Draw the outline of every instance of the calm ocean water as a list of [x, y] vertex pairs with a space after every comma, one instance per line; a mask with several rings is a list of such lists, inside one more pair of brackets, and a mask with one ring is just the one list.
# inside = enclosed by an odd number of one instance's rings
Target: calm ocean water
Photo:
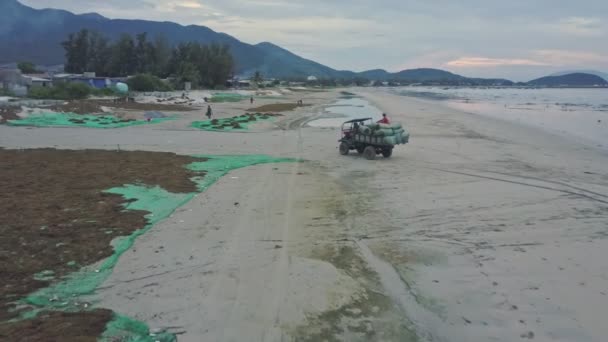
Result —
[[419, 97], [441, 101], [447, 106], [461, 111], [503, 119], [541, 128], [547, 131], [567, 136], [578, 141], [604, 148], [608, 148], [608, 89], [557, 89], [473, 88], [428, 87], [398, 87], [389, 91], [405, 96]]

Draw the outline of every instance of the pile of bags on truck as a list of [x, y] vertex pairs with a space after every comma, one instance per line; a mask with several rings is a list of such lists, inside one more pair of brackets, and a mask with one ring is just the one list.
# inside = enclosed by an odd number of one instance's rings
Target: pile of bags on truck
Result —
[[369, 136], [373, 137], [382, 138], [382, 143], [392, 145], [405, 144], [409, 142], [409, 133], [404, 129], [400, 123], [387, 124], [371, 123], [373, 124], [364, 125], [360, 126], [358, 131], [365, 136]]

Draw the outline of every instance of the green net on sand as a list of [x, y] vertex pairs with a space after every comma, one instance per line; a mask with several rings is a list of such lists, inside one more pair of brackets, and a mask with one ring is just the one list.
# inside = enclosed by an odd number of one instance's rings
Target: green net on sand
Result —
[[172, 118], [156, 118], [149, 121], [141, 120], [121, 119], [113, 115], [108, 114], [104, 115], [82, 115], [71, 113], [56, 113], [51, 112], [33, 115], [17, 120], [9, 120], [7, 125], [14, 126], [54, 127], [71, 127], [102, 128], [117, 128], [157, 123], [174, 119]]
[[122, 315], [114, 314], [113, 318], [106, 326], [106, 330], [100, 340], [102, 341], [141, 342], [176, 342], [177, 340], [176, 335], [166, 332], [152, 333], [149, 328], [145, 323], [138, 321]]
[[[187, 166], [191, 171], [204, 172], [204, 176], [192, 178], [197, 185], [198, 192], [189, 193], [171, 193], [157, 186], [127, 185], [106, 190], [107, 193], [119, 194], [129, 201], [125, 206], [125, 210], [143, 210], [149, 212], [146, 216], [148, 223], [145, 227], [132, 233], [131, 235], [115, 240], [113, 244], [114, 254], [94, 267], [86, 267], [49, 287], [40, 290], [23, 299], [22, 303], [31, 306], [31, 310], [22, 315], [22, 319], [34, 318], [39, 312], [44, 310], [74, 312], [90, 310], [95, 307], [83, 301], [82, 296], [91, 295], [110, 275], [122, 254], [132, 247], [136, 239], [151, 229], [155, 224], [171, 215], [175, 210], [189, 201], [198, 193], [203, 192], [229, 172], [233, 170], [259, 164], [270, 163], [293, 162], [297, 160], [289, 158], [279, 158], [263, 155], [221, 156], [212, 156], [200, 155], [195, 157], [201, 158], [201, 162], [194, 162]], [[120, 341], [145, 342], [150, 341], [173, 342], [175, 337], [170, 334], [159, 334], [151, 337], [148, 328], [145, 324], [120, 315], [115, 315], [114, 319], [108, 324], [102, 340], [112, 340], [117, 336], [121, 337]]]

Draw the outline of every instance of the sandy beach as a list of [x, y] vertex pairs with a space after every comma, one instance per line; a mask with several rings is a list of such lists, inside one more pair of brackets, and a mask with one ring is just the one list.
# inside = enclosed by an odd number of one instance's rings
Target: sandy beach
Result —
[[261, 154], [299, 159], [303, 162], [258, 165], [233, 171], [140, 237], [118, 262], [112, 274], [90, 299], [95, 305], [144, 321], [154, 330], [175, 333], [179, 341], [575, 341], [605, 341], [608, 331], [604, 318], [608, 312], [608, 266], [604, 259], [608, 245], [608, 153], [531, 127], [449, 109], [438, 102], [394, 95], [375, 88], [348, 88], [406, 126], [411, 134], [410, 144], [396, 147], [392, 158], [369, 161], [357, 155], [341, 156], [338, 152], [339, 129], [306, 126], [307, 121], [322, 117], [327, 106], [339, 99], [340, 89], [323, 92], [294, 92], [281, 99], [258, 99], [254, 105], [244, 102], [212, 104], [218, 118], [239, 115], [253, 106], [301, 100], [309, 106], [283, 113], [284, 117], [252, 126], [248, 132], [231, 133], [200, 131], [189, 126], [192, 121], [203, 119], [204, 109], [180, 113], [177, 119], [153, 125], [101, 130], [74, 128], [33, 128], [0, 126], [0, 146], [11, 150], [32, 148], [132, 150], [171, 152], [186, 155], [230, 155]]

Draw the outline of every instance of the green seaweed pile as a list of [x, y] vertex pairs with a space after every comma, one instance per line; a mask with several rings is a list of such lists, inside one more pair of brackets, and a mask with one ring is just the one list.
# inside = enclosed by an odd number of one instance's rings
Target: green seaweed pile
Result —
[[259, 113], [246, 113], [246, 114], [239, 116], [228, 118], [215, 119], [202, 121], [196, 121], [191, 124], [192, 127], [202, 130], [213, 131], [243, 131], [248, 129], [249, 125], [258, 121], [269, 120], [281, 115], [278, 114]]
[[210, 102], [216, 103], [227, 102], [239, 102], [248, 98], [250, 97], [236, 93], [216, 93], [211, 96]]
[[121, 119], [113, 115], [108, 114], [104, 115], [83, 115], [71, 113], [57, 113], [49, 112], [29, 116], [18, 120], [8, 120], [8, 125], [13, 126], [53, 127], [75, 127], [98, 128], [117, 128], [155, 123], [158, 123], [169, 120], [173, 118], [156, 118], [149, 121], [128, 119]]

